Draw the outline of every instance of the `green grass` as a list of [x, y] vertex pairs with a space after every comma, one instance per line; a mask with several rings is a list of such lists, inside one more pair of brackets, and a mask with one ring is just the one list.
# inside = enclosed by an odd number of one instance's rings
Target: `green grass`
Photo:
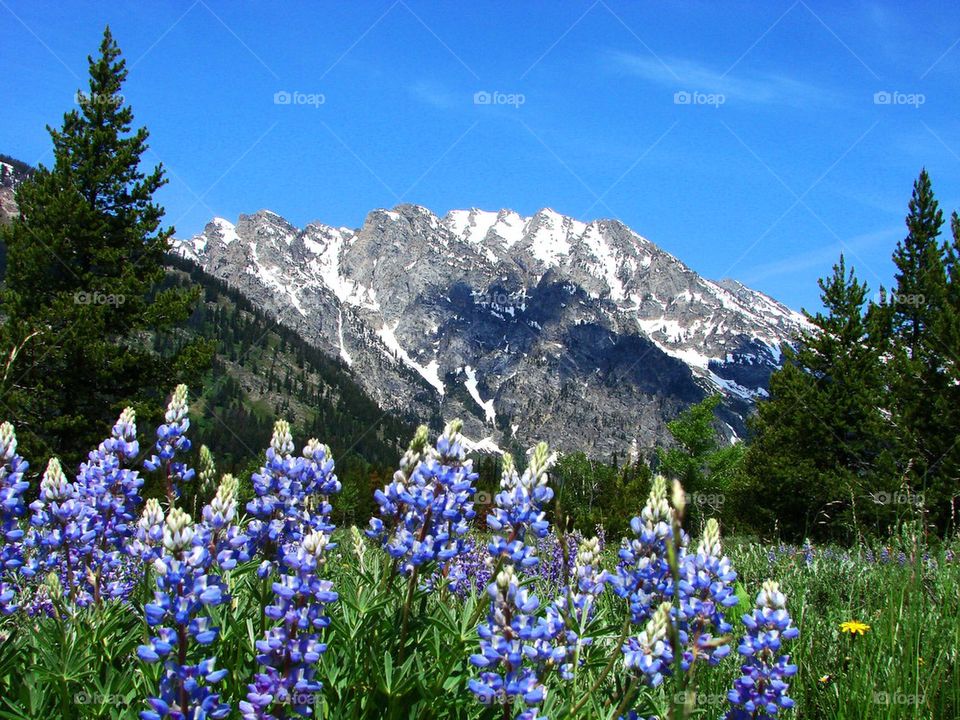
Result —
[[[778, 579], [801, 635], [787, 647], [799, 669], [790, 689], [798, 707], [782, 717], [801, 719], [949, 719], [960, 717], [960, 561], [945, 559], [945, 548], [921, 550], [899, 563], [897, 553], [910, 545], [899, 540], [887, 562], [869, 562], [863, 552], [818, 546], [808, 563], [801, 548], [779, 552], [771, 562], [769, 546], [729, 539], [724, 545], [738, 573], [741, 604], [729, 613], [737, 634], [742, 630], [738, 616], [749, 609], [763, 579]], [[340, 546], [331, 554], [327, 571], [341, 596], [330, 612], [333, 621], [325, 636], [330, 648], [321, 660], [319, 674], [325, 689], [316, 716], [326, 718], [458, 718], [486, 720], [504, 716], [480, 705], [465, 686], [477, 672], [466, 660], [478, 648], [473, 618], [484, 611], [486, 597], [474, 596], [461, 600], [445, 592], [415, 595], [408, 637], [400, 644], [399, 621], [405, 592], [404, 579], [386, 576], [386, 561], [378, 549], [367, 545], [361, 567], [348, 533], [336, 533]], [[146, 578], [132, 607], [115, 607], [96, 612], [85, 610], [68, 621], [13, 616], [0, 620], [0, 718], [132, 718], [143, 707], [142, 698], [155, 689], [160, 668], [139, 663], [133, 652], [146, 635], [140, 609], [151, 588]], [[593, 694], [587, 693], [616, 646], [624, 611], [622, 602], [607, 592], [590, 631], [596, 639], [572, 683], [551, 675], [544, 715], [559, 720], [578, 699], [588, 696], [577, 718], [611, 718], [628, 681], [619, 663]], [[256, 576], [253, 563], [230, 574], [233, 603], [215, 610], [223, 635], [215, 646], [218, 666], [230, 669], [223, 694], [236, 707], [256, 666], [254, 644], [266, 626], [260, 609], [271, 591]], [[721, 718], [728, 708], [726, 695], [739, 666], [735, 652], [718, 666], [697, 671], [693, 717]], [[670, 677], [659, 689], [640, 689], [635, 707], [643, 718], [663, 712], [684, 688]], [[839, 625], [845, 620], [861, 620], [871, 627], [862, 637], [842, 634]], [[542, 603], [551, 600], [551, 588], [537, 587]], [[606, 551], [607, 568], [615, 563], [615, 547]]]

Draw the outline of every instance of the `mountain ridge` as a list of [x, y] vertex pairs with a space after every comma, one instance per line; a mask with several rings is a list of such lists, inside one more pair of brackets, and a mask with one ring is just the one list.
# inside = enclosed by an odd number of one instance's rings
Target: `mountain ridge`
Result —
[[175, 251], [237, 288], [331, 354], [340, 357], [386, 408], [404, 407], [423, 419], [465, 414], [474, 435], [489, 434], [491, 448], [506, 439], [547, 439], [563, 448], [586, 436], [588, 447], [608, 453], [634, 442], [647, 447], [667, 441], [665, 422], [685, 406], [716, 390], [725, 396], [723, 419], [731, 440], [742, 434], [753, 402], [764, 395], [769, 374], [780, 362], [780, 346], [808, 327], [804, 317], [770, 297], [733, 280], [713, 281], [701, 277], [685, 264], [617, 220], [578, 221], [547, 208], [525, 217], [514, 211], [454, 210], [441, 217], [420, 205], [407, 204], [370, 211], [360, 228], [335, 227], [314, 221], [300, 229], [268, 209], [240, 216], [236, 223], [216, 217], [198, 235], [175, 242]]

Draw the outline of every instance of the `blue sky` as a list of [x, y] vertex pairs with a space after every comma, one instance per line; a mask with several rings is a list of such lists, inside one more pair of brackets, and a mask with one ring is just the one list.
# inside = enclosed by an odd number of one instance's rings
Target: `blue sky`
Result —
[[[413, 201], [442, 214], [453, 208], [514, 209], [527, 215], [545, 206], [582, 219], [617, 217], [709, 278], [735, 277], [796, 307], [819, 307], [816, 279], [829, 271], [842, 249], [873, 290], [891, 278], [890, 252], [904, 233], [903, 219], [913, 180], [926, 165], [944, 209], [960, 208], [960, 8], [953, 2], [870, 3], [775, 0], [754, 3], [597, 1], [432, 3], [419, 0], [274, 3], [208, 0], [159, 2], [0, 1], [4, 75], [0, 150], [32, 163], [51, 160], [45, 123], [57, 124], [85, 80], [86, 55], [96, 49], [104, 24], [110, 23], [131, 69], [125, 95], [151, 133], [150, 162], [164, 161], [171, 181], [159, 196], [180, 236], [196, 233], [214, 215], [229, 218], [268, 207], [301, 226], [312, 220], [357, 227], [369, 209]], [[274, 100], [283, 92], [292, 94], [287, 105]]]

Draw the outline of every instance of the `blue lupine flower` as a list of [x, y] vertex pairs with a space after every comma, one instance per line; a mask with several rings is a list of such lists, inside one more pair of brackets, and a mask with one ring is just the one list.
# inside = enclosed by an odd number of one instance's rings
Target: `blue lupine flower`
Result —
[[328, 519], [330, 511], [328, 496], [339, 492], [341, 486], [334, 472], [334, 463], [328, 447], [313, 439], [308, 442], [299, 458], [293, 457], [294, 446], [288, 421], [277, 420], [270, 446], [266, 452], [266, 464], [252, 476], [255, 498], [246, 505], [253, 518], [246, 531], [254, 549], [263, 549], [266, 557], [258, 572], [261, 577], [267, 577], [277, 561], [282, 558], [286, 544], [299, 541], [308, 533], [315, 530], [329, 532]]
[[277, 582], [273, 583], [274, 603], [265, 608], [265, 616], [279, 623], [266, 633], [265, 639], [256, 642], [258, 662], [265, 667], [248, 687], [247, 699], [238, 703], [244, 720], [269, 720], [285, 717], [288, 707], [301, 716], [312, 717], [315, 694], [322, 689], [321, 683], [315, 679], [317, 662], [327, 646], [319, 641], [319, 631], [329, 625], [331, 619], [324, 614], [326, 606], [339, 598], [331, 581], [320, 578], [318, 573], [325, 563], [324, 551], [333, 547], [326, 531], [313, 530], [300, 541], [287, 543], [281, 564], [282, 571]]
[[250, 559], [248, 537], [235, 525], [237, 506], [236, 494], [240, 484], [231, 474], [225, 474], [222, 479], [215, 496], [202, 510], [202, 522], [197, 525], [198, 543], [203, 545], [214, 559], [219, 568], [226, 571], [234, 568], [238, 561], [244, 562]]
[[557, 598], [546, 610], [544, 635], [550, 638], [556, 649], [548, 655], [551, 661], [558, 665], [561, 676], [565, 679], [572, 679], [579, 662], [582, 648], [591, 644], [593, 639], [586, 635], [586, 630], [595, 612], [597, 600], [604, 589], [607, 579], [607, 572], [599, 568], [600, 552], [600, 540], [595, 537], [581, 542], [575, 558], [572, 582], [569, 588], [563, 588]]
[[496, 507], [487, 518], [487, 525], [494, 533], [488, 548], [492, 557], [520, 568], [530, 568], [537, 564], [536, 550], [529, 542], [535, 538], [545, 538], [549, 532], [549, 523], [546, 519], [545, 506], [553, 497], [553, 492], [548, 483], [548, 471], [555, 461], [555, 456], [550, 454], [546, 443], [541, 443], [535, 448], [524, 474], [519, 475], [509, 454], [503, 455], [503, 468], [500, 492], [495, 497]]
[[539, 605], [537, 598], [520, 585], [513, 565], [507, 564], [499, 573], [488, 589], [491, 605], [486, 621], [477, 628], [481, 639], [479, 653], [471, 656], [470, 663], [482, 670], [478, 678], [469, 680], [470, 689], [482, 703], [510, 706], [520, 698], [528, 706], [539, 706], [545, 698], [547, 688], [541, 684], [533, 667], [524, 660], [539, 659], [540, 651], [536, 645], [543, 639], [544, 625], [536, 615]]
[[129, 551], [133, 557], [137, 557], [145, 564], [152, 564], [162, 553], [162, 545], [165, 520], [164, 514], [159, 502], [156, 498], [150, 498], [146, 502], [143, 512], [135, 527], [133, 536], [129, 543]]
[[80, 605], [86, 605], [91, 600], [85, 569], [92, 552], [96, 532], [90, 528], [93, 509], [82, 500], [77, 483], [68, 481], [63, 472], [58, 459], [51, 458], [41, 481], [39, 497], [29, 506], [32, 512], [26, 543], [31, 548], [31, 555], [22, 569], [24, 576], [33, 577], [53, 572], [57, 574], [70, 599]]
[[116, 599], [126, 597], [133, 586], [132, 578], [126, 570], [124, 557], [128, 552], [128, 540], [134, 535], [137, 506], [141, 503], [140, 492], [143, 482], [137, 471], [124, 467], [135, 460], [139, 450], [136, 434], [135, 414], [131, 408], [125, 408], [112, 430], [112, 434], [90, 453], [86, 462], [81, 465], [77, 480], [79, 499], [89, 507], [86, 530], [94, 532], [95, 538], [85, 575], [91, 586], [92, 598], [97, 602], [103, 597]]
[[157, 576], [157, 588], [154, 601], [144, 608], [147, 623], [154, 633], [149, 644], [138, 646], [138, 658], [149, 663], [164, 661], [164, 672], [158, 697], [148, 699], [151, 709], [140, 713], [141, 720], [159, 720], [166, 717], [176, 720], [199, 718], [224, 718], [230, 713], [230, 705], [220, 702], [219, 694], [212, 689], [225, 675], [225, 670], [214, 670], [214, 658], [204, 658], [196, 662], [182, 662], [181, 658], [190, 655], [190, 640], [201, 646], [208, 646], [216, 640], [220, 629], [213, 626], [206, 610], [230, 600], [221, 578], [209, 572], [213, 557], [203, 544], [189, 515], [174, 506], [166, 516], [163, 533], [162, 554], [153, 563]]
[[186, 385], [179, 384], [174, 391], [165, 414], [165, 422], [157, 428], [156, 454], [144, 461], [145, 468], [150, 471], [163, 470], [165, 478], [168, 503], [172, 507], [180, 496], [183, 484], [191, 481], [196, 472], [185, 463], [176, 459], [178, 455], [189, 451], [192, 443], [185, 435], [191, 424], [187, 415], [189, 408], [187, 400], [188, 390]]
[[747, 631], [737, 651], [745, 658], [741, 667], [742, 676], [736, 680], [728, 695], [732, 708], [726, 716], [728, 720], [769, 720], [777, 715], [779, 710], [792, 708], [795, 702], [787, 696], [789, 678], [796, 674], [797, 666], [789, 664], [789, 655], [780, 655], [783, 640], [795, 639], [799, 634], [786, 609], [786, 600], [777, 583], [767, 580], [757, 598], [755, 611], [742, 617]]
[[656, 687], [662, 683], [664, 674], [668, 673], [670, 664], [674, 660], [671, 644], [667, 637], [670, 622], [671, 610], [671, 603], [664, 602], [659, 605], [653, 613], [644, 630], [636, 636], [630, 637], [622, 647], [625, 666], [629, 669], [635, 669], [642, 673], [651, 687]]
[[543, 507], [554, 496], [548, 485], [548, 471], [555, 461], [545, 443], [540, 443], [534, 450], [527, 468], [521, 477], [517, 472], [510, 455], [504, 455], [501, 488], [495, 499], [496, 507], [487, 520], [488, 526], [500, 533], [493, 536], [488, 547], [492, 560], [499, 568], [494, 581], [486, 588], [492, 602], [486, 621], [479, 626], [480, 652], [470, 657], [471, 664], [482, 669], [479, 678], [470, 680], [469, 687], [483, 704], [497, 704], [509, 709], [520, 697], [528, 708], [519, 717], [536, 717], [535, 708], [542, 703], [546, 692], [537, 672], [548, 664], [562, 664], [566, 657], [566, 646], [556, 647], [553, 642], [565, 625], [556, 613], [548, 618], [538, 617], [539, 602], [520, 582], [518, 570], [536, 566], [538, 559], [530, 541], [550, 532]]
[[[668, 559], [668, 544], [673, 542], [674, 512], [666, 498], [666, 481], [659, 475], [653, 481], [649, 497], [639, 517], [634, 517], [629, 524], [635, 537], [623, 540], [619, 555], [620, 561], [611, 582], [615, 592], [629, 602], [632, 625], [645, 625], [660, 604], [671, 599], [674, 592], [672, 575]], [[681, 532], [677, 562], [683, 565], [688, 538]]]
[[0, 499], [0, 523], [2, 523], [2, 544], [0, 544], [0, 614], [9, 615], [16, 611], [18, 606], [15, 604], [16, 588], [14, 583], [10, 582], [11, 576], [19, 570], [23, 564], [23, 544], [24, 534], [19, 523], [20, 518], [27, 512], [23, 496], [30, 484], [23, 479], [24, 472], [28, 469], [28, 462], [16, 453], [17, 441], [13, 426], [6, 421], [0, 427]]
[[465, 537], [470, 528], [469, 522], [475, 515], [471, 498], [475, 492], [473, 484], [477, 477], [472, 468], [472, 460], [467, 460], [460, 431], [462, 423], [456, 420], [449, 423], [433, 449], [426, 446], [426, 428], [419, 429], [391, 482], [375, 494], [380, 510], [380, 517], [371, 519], [367, 534], [378, 541], [396, 563], [402, 573], [409, 574], [421, 566], [436, 562], [442, 575], [448, 574], [451, 562], [467, 550]]
[[721, 553], [719, 524], [712, 517], [707, 523], [696, 552], [687, 555], [681, 569], [679, 618], [681, 627], [680, 640], [687, 647], [684, 652], [682, 666], [685, 671], [698, 659], [705, 658], [710, 665], [715, 665], [730, 653], [729, 639], [723, 637], [733, 629], [723, 616], [723, 608], [733, 607], [739, 602], [732, 588], [737, 576], [731, 567], [729, 559]]

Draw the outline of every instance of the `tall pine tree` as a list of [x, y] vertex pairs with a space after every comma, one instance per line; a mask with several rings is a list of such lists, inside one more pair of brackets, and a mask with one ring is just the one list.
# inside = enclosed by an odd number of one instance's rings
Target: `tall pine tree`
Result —
[[956, 353], [955, 329], [956, 321], [956, 272], [950, 247], [940, 240], [943, 216], [933, 192], [929, 175], [923, 169], [914, 185], [906, 219], [908, 234], [896, 247], [893, 260], [897, 268], [894, 291], [879, 311], [886, 342], [888, 380], [894, 399], [892, 410], [900, 448], [898, 454], [903, 495], [922, 497], [930, 519], [943, 530], [948, 523], [960, 469], [960, 448], [958, 441], [956, 376], [949, 373]]
[[145, 421], [156, 416], [170, 387], [209, 362], [209, 347], [202, 343], [182, 346], [163, 357], [152, 352], [151, 335], [169, 332], [188, 317], [197, 299], [196, 292], [161, 287], [164, 277], [163, 261], [173, 229], [160, 227], [164, 211], [152, 197], [165, 182], [161, 165], [144, 174], [139, 165], [147, 146], [147, 129], [132, 130], [133, 112], [120, 93], [128, 72], [109, 27], [105, 30], [97, 58], [89, 57], [89, 89], [76, 95], [79, 108], [65, 113], [61, 129], [48, 128], [53, 144], [54, 161], [51, 168], [42, 167], [17, 190], [20, 217], [3, 229], [2, 239], [8, 250], [8, 265], [2, 299], [4, 345], [16, 355], [5, 369], [0, 408], [16, 425], [27, 454], [36, 458], [53, 451], [72, 467], [106, 430], [125, 404], [132, 404]]
[[819, 281], [824, 311], [806, 315], [815, 328], [801, 338], [796, 348], [784, 347], [785, 365], [770, 378], [770, 398], [760, 402], [751, 426], [754, 436], [744, 463], [759, 510], [758, 523], [768, 532], [776, 525], [785, 537], [796, 540], [805, 537], [851, 537], [855, 524], [883, 522], [871, 497], [890, 495], [893, 458], [880, 355], [871, 338], [864, 311], [868, 288], [847, 268], [842, 254], [830, 277]]

